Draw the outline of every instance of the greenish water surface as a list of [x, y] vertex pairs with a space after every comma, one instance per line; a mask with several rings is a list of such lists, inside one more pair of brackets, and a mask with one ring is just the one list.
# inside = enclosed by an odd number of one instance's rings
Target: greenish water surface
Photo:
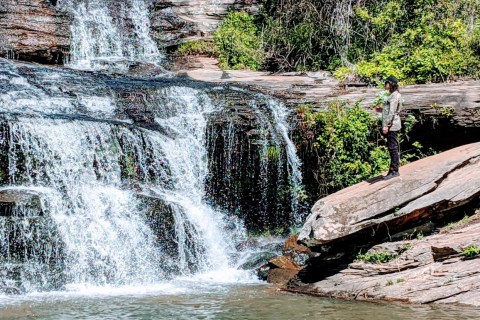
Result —
[[271, 286], [260, 284], [243, 284], [227, 285], [203, 284], [179, 281], [149, 288], [129, 288], [117, 289], [99, 288], [95, 289], [89, 288], [72, 292], [47, 293], [4, 297], [0, 298], [1, 309], [0, 319], [22, 319], [26, 318], [43, 319], [278, 319], [314, 319], [333, 320], [340, 319], [357, 320], [371, 320], [430, 319], [434, 320], [449, 319], [480, 319], [480, 309], [456, 306], [452, 307], [407, 305], [395, 303], [374, 303], [339, 301], [279, 292]]

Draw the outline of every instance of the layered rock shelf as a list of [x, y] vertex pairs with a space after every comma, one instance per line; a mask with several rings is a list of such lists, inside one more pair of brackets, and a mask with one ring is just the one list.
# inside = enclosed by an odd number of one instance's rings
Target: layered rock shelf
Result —
[[442, 213], [465, 204], [480, 197], [480, 142], [461, 147], [411, 163], [401, 168], [401, 175], [398, 179], [366, 181], [340, 191], [320, 200], [315, 204], [300, 233], [299, 240], [311, 247], [332, 244], [336, 241], [346, 241], [355, 234], [382, 225], [391, 226], [391, 229], [400, 228], [420, 218], [433, 219], [434, 215]]
[[[233, 70], [223, 71], [218, 68], [218, 61], [213, 58], [194, 57], [190, 59], [189, 63], [177, 66], [177, 73], [185, 75], [195, 80], [219, 83], [228, 83], [244, 86], [252, 90], [275, 96], [293, 107], [300, 104], [311, 104], [315, 106], [320, 106], [337, 99], [348, 101], [352, 104], [359, 101], [362, 106], [369, 108], [380, 90], [360, 83], [342, 84], [325, 72], [312, 72], [304, 73], [298, 72], [273, 74], [268, 72], [262, 72], [239, 70]], [[413, 85], [402, 87], [401, 91], [404, 98], [404, 107], [407, 111], [440, 118], [450, 118], [457, 125], [463, 127], [480, 127], [480, 81], [459, 81], [452, 83]]]
[[333, 297], [341, 299], [364, 300], [384, 300], [426, 304], [430, 303], [441, 304], [459, 304], [480, 306], [480, 258], [471, 258], [465, 257], [464, 250], [480, 246], [480, 215], [478, 214], [469, 219], [466, 225], [452, 228], [435, 235], [418, 239], [387, 243], [375, 246], [367, 252], [371, 255], [387, 253], [396, 258], [386, 263], [370, 263], [359, 260], [352, 263], [338, 273], [325, 279], [309, 285], [293, 285], [287, 291], [306, 293], [326, 297]]
[[70, 25], [73, 18], [66, 13], [58, 10], [50, 1], [38, 0], [0, 0], [0, 56], [7, 56], [13, 59], [46, 63], [63, 63], [63, 58], [70, 45]]
[[[360, 183], [323, 198], [315, 204], [298, 237], [298, 241], [313, 252], [299, 272], [286, 264], [280, 265], [271, 264], [270, 272], [279, 280], [278, 274], [285, 275], [281, 281], [271, 281], [285, 284], [286, 278], [290, 279], [286, 288], [290, 291], [344, 299], [379, 300], [393, 300], [416, 303], [458, 303], [479, 306], [480, 252], [480, 213], [479, 208], [480, 186], [480, 142], [460, 147], [402, 166], [400, 170], [401, 176], [390, 180], [385, 180], [381, 177]], [[292, 259], [292, 255], [284, 254], [284, 258]]]

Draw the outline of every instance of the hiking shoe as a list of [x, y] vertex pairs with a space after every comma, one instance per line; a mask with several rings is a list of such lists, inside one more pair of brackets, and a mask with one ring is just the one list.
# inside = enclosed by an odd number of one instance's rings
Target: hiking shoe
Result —
[[392, 171], [390, 172], [382, 179], [387, 180], [400, 176], [399, 172], [397, 171]]

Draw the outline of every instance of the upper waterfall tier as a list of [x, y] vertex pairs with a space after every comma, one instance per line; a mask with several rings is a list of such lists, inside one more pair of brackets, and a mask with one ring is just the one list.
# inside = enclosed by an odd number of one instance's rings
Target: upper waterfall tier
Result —
[[56, 6], [70, 13], [73, 17], [73, 22], [71, 26], [71, 41], [70, 58], [67, 64], [74, 68], [89, 70], [108, 70], [125, 71], [132, 62], [141, 62], [157, 64], [161, 63], [163, 56], [159, 51], [157, 45], [150, 35], [151, 30], [148, 6], [144, 0], [129, 0], [121, 1], [99, 0], [60, 0]]

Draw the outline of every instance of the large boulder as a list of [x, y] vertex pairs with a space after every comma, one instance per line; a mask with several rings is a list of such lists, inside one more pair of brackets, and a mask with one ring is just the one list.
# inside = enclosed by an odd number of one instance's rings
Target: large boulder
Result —
[[390, 234], [406, 229], [419, 222], [434, 219], [436, 215], [443, 215], [456, 208], [478, 199], [480, 191], [480, 143], [473, 143], [408, 164], [400, 169], [401, 177], [389, 180], [379, 179], [360, 183], [319, 200], [314, 206], [299, 235], [299, 241], [313, 248], [326, 245], [333, 246], [338, 242], [347, 243], [353, 239], [360, 233], [369, 233], [373, 234], [381, 227], [386, 228]]

